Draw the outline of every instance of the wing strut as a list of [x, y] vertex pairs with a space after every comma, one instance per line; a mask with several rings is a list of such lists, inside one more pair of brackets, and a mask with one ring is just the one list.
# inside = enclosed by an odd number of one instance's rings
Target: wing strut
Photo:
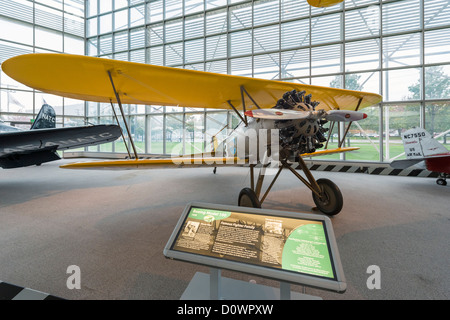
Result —
[[[128, 145], [126, 142], [126, 140], [122, 128], [121, 131], [121, 135], [123, 140], [128, 154], [130, 159], [132, 158]], [[118, 126], [120, 127], [120, 125], [115, 109], [111, 99], [110, 98], [110, 102], [114, 116], [116, 120]]]
[[242, 117], [242, 116], [238, 111], [233, 105], [229, 99], [227, 102], [230, 106], [235, 112], [239, 117], [245, 124], [245, 126], [248, 126], [248, 122], [247, 117], [245, 114], [245, 106], [244, 109], [244, 117]]
[[246, 94], [258, 109], [262, 109], [259, 106], [247, 91], [244, 86], [242, 86], [240, 87], [241, 93], [241, 98], [244, 110], [245, 112], [245, 102], [244, 93]]
[[[135, 157], [135, 159], [138, 159], [138, 154], [135, 146], [126, 120], [125, 117], [122, 105], [119, 94], [118, 93], [116, 90], [112, 76], [110, 70], [108, 70], [108, 73], [111, 84], [114, 91], [119, 108], [121, 112], [122, 116], [127, 132], [127, 133], [133, 149]], [[127, 142], [125, 141], [124, 141], [125, 143]]]
[[324, 148], [324, 149], [328, 149], [328, 145], [331, 137], [332, 137], [333, 132], [335, 123], [337, 122], [335, 121], [334, 120], [331, 124], [331, 125], [328, 136], [325, 147]]
[[[353, 122], [352, 120], [348, 125], [345, 131], [344, 135], [342, 139], [340, 139], [340, 127], [338, 127], [339, 132], [338, 143], [338, 147], [341, 148], [343, 144], [348, 133], [349, 129]], [[331, 137], [332, 137], [334, 126], [336, 122], [337, 121], [333, 121], [331, 124], [328, 136], [324, 149], [327, 149]], [[356, 108], [355, 111], [358, 111], [363, 99], [364, 98], [360, 98], [359, 100]]]
[[[349, 123], [345, 131], [344, 135], [342, 139], [339, 143], [338, 147], [341, 148], [345, 140], [346, 136], [348, 133], [349, 129], [353, 122], [354, 121], [350, 122]], [[359, 100], [356, 108], [355, 111], [358, 111], [359, 108], [363, 99], [364, 98], [360, 98]]]
[[244, 94], [248, 96], [249, 98], [258, 109], [262, 109], [260, 107], [248, 92], [243, 85], [240, 86], [241, 100], [244, 116], [243, 118], [242, 115], [241, 115], [231, 102], [230, 100], [227, 100], [227, 102], [230, 106], [244, 123], [245, 123], [245, 126], [248, 126], [248, 119], [246, 114], [245, 114], [247, 110], [246, 109], [245, 97]]

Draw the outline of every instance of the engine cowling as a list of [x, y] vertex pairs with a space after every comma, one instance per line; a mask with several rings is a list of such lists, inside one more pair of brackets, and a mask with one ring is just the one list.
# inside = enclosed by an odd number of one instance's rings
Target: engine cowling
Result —
[[[318, 149], [323, 147], [323, 143], [327, 140], [324, 134], [329, 130], [323, 127], [328, 121], [322, 118], [320, 115], [313, 117], [304, 119], [284, 120], [275, 121], [275, 127], [280, 130], [280, 147], [289, 153], [289, 157], [297, 157], [301, 154], [314, 152]], [[319, 103], [311, 100], [311, 95], [305, 95], [305, 91], [298, 92], [294, 90], [285, 93], [282, 98], [276, 103], [275, 109], [305, 111], [318, 114], [315, 109]]]

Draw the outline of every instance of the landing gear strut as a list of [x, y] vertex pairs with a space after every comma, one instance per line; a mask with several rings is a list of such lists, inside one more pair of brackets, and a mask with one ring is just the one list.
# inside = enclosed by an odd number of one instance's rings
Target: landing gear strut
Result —
[[440, 173], [439, 178], [436, 182], [437, 184], [442, 186], [446, 186], [447, 184], [446, 178], [450, 176], [450, 175], [448, 175], [444, 173]]
[[302, 176], [284, 159], [280, 161], [281, 165], [279, 168], [277, 173], [260, 200], [260, 196], [264, 180], [265, 171], [268, 165], [263, 165], [260, 170], [255, 188], [254, 183], [254, 169], [255, 165], [250, 165], [250, 172], [251, 188], [245, 188], [240, 191], [238, 206], [261, 208], [261, 206], [283, 169], [288, 169], [312, 191], [313, 198], [318, 210], [327, 215], [332, 216], [338, 214], [341, 210], [343, 206], [343, 198], [340, 190], [333, 182], [327, 179], [320, 179], [316, 181], [303, 159], [300, 156], [299, 160], [299, 164], [306, 177], [306, 179]]

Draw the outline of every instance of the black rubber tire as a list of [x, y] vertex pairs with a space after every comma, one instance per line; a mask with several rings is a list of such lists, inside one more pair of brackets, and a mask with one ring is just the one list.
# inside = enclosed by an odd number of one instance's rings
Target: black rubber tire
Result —
[[250, 188], [245, 188], [240, 191], [238, 203], [239, 206], [247, 207], [260, 208], [261, 208], [261, 205], [254, 191]]
[[447, 184], [446, 180], [445, 180], [441, 178], [437, 180], [436, 183], [441, 186], [446, 186]]
[[343, 204], [343, 199], [342, 194], [339, 188], [331, 180], [325, 179], [318, 179], [317, 183], [321, 189], [323, 194], [322, 198], [316, 195], [314, 192], [312, 193], [314, 202], [319, 210], [323, 213], [329, 216], [333, 216], [338, 214], [342, 210]]

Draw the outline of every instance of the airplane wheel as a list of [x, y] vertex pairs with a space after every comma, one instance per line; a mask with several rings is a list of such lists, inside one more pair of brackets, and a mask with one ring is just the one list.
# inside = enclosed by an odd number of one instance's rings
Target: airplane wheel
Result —
[[325, 214], [331, 216], [338, 214], [341, 210], [343, 206], [343, 199], [342, 194], [339, 188], [331, 180], [325, 179], [318, 179], [317, 182], [322, 191], [322, 197], [318, 197], [313, 191], [313, 199], [318, 209]]
[[442, 179], [438, 179], [436, 182], [437, 184], [442, 186], [446, 186], [447, 184], [446, 180]]
[[241, 206], [246, 207], [261, 208], [261, 205], [254, 191], [250, 188], [245, 188], [243, 189], [242, 189], [239, 195], [239, 200], [238, 205]]

